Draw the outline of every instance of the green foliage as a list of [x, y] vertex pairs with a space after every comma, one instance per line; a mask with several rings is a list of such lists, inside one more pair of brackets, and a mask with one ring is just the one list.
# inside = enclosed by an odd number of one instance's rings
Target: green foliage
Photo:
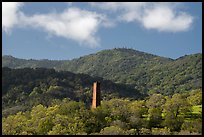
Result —
[[169, 128], [165, 127], [166, 128], [153, 128], [151, 129], [152, 133], [152, 135], [171, 135], [171, 132]]
[[124, 130], [119, 127], [115, 126], [109, 126], [111, 127], [106, 127], [100, 131], [100, 134], [103, 135], [127, 135], [127, 134]]
[[191, 133], [190, 131], [186, 130], [182, 130], [179, 132], [174, 134], [177, 135], [202, 135], [202, 134], [195, 132]]
[[[24, 60], [18, 59], [8, 56], [3, 57], [2, 71], [2, 134], [5, 135], [171, 135], [183, 135], [192, 134], [190, 135], [202, 134], [202, 59], [202, 54], [197, 54], [185, 56], [174, 60], [145, 53], [130, 49], [120, 49], [106, 50], [93, 54], [69, 61], [29, 60]], [[94, 81], [101, 81], [102, 98], [101, 105], [95, 109], [90, 108], [92, 96], [92, 85]], [[3, 66], [14, 68], [16, 69], [7, 68]]]
[[[24, 68], [28, 67], [35, 68], [54, 68], [55, 70], [66, 71], [70, 71], [76, 73], [81, 73], [88, 74], [92, 76], [97, 76], [102, 77], [106, 79], [111, 80], [117, 83], [122, 83], [131, 85], [135, 88], [142, 93], [161, 93], [165, 95], [172, 95], [175, 93], [180, 93], [185, 91], [189, 91], [193, 89], [198, 89], [202, 88], [202, 54], [187, 55], [174, 60], [172, 59], [161, 57], [155, 55], [149, 54], [131, 49], [121, 48], [116, 48], [111, 50], [104, 50], [97, 53], [81, 57], [77, 59], [60, 61], [48, 60], [27, 60], [14, 58], [10, 56], [3, 56], [2, 61], [2, 67], [19, 68]], [[29, 76], [26, 77], [29, 78]]]
[[146, 128], [142, 128], [141, 127], [140, 132], [139, 134], [142, 135], [151, 135], [151, 130]]
[[[191, 118], [191, 114], [189, 118], [189, 112], [184, 109], [188, 106], [184, 105], [186, 100], [185, 100], [183, 95], [177, 94], [171, 97], [161, 97], [168, 101], [164, 105], [160, 104], [155, 107], [149, 106], [151, 99], [159, 96], [156, 94], [151, 97], [149, 97], [144, 100], [137, 100], [119, 99], [103, 100], [100, 106], [95, 109], [86, 108], [85, 103], [81, 102], [74, 101], [68, 98], [65, 98], [61, 100], [55, 99], [47, 106], [40, 104], [36, 106], [32, 107], [30, 111], [20, 112], [14, 115], [10, 115], [2, 118], [2, 129], [3, 135], [160, 135], [183, 134], [202, 134], [202, 118]], [[164, 115], [164, 119], [162, 119], [162, 115]], [[170, 106], [172, 108], [167, 108]], [[189, 94], [187, 97], [191, 95]], [[151, 108], [145, 107], [147, 106]]]
[[2, 134], [5, 135], [19, 135], [23, 133], [24, 135], [26, 131], [23, 130], [26, 128], [26, 123], [28, 119], [25, 116], [22, 112], [19, 112], [15, 115], [11, 115], [6, 118], [3, 118], [2, 121]]
[[202, 133], [202, 120], [200, 119], [195, 119], [197, 120], [189, 121], [185, 121], [182, 126], [181, 129], [184, 130], [190, 131], [192, 133]]
[[161, 113], [162, 115], [162, 110], [159, 108], [151, 108], [148, 110], [149, 116], [149, 126], [152, 127], [160, 127], [162, 122], [162, 117]]
[[146, 106], [149, 108], [156, 108], [160, 107], [164, 104], [166, 100], [164, 96], [160, 94], [154, 94], [150, 96], [150, 97], [146, 102]]
[[165, 104], [164, 107], [164, 111], [167, 115], [167, 113], [171, 113], [176, 117], [180, 116], [178, 115], [184, 113], [189, 112], [191, 108], [189, 104], [185, 98], [180, 94], [174, 94], [171, 99], [168, 99]]
[[153, 96], [152, 94], [146, 102], [146, 106], [150, 109], [148, 111], [149, 127], [161, 127], [162, 119], [162, 109], [166, 101], [165, 97], [163, 95], [159, 94], [153, 94]]
[[181, 94], [174, 94], [171, 99], [168, 99], [165, 104], [164, 106], [164, 110], [165, 116], [164, 125], [168, 127], [172, 131], [179, 131], [184, 120], [184, 115], [182, 114], [189, 112], [190, 112], [191, 107], [190, 106], [186, 100], [187, 99], [183, 98]]
[[201, 105], [202, 103], [202, 91], [198, 89], [193, 91], [192, 91], [190, 95], [187, 99], [190, 104], [193, 105]]
[[[101, 83], [102, 99], [107, 99], [123, 97], [127, 97], [136, 99], [138, 98], [142, 98], [145, 96], [140, 94], [137, 90], [132, 87], [122, 84], [117, 84], [99, 77], [91, 77], [87, 75], [83, 74], [76, 74], [69, 72], [58, 72], [53, 69], [38, 68], [34, 69], [28, 68], [20, 69], [16, 69], [2, 68], [2, 104], [4, 115], [15, 114], [13, 113], [17, 111], [10, 111], [16, 109], [23, 111], [28, 110], [34, 106], [41, 104], [48, 106], [53, 99], [58, 99], [69, 98], [76, 101], [80, 101], [85, 102], [87, 108], [91, 104], [92, 94], [92, 85], [94, 81], [100, 81]], [[122, 92], [126, 90], [128, 92]], [[19, 106], [18, 109], [16, 106]]]
[[192, 109], [193, 112], [191, 113], [198, 114], [202, 114], [202, 105], [196, 105], [198, 106], [193, 106]]

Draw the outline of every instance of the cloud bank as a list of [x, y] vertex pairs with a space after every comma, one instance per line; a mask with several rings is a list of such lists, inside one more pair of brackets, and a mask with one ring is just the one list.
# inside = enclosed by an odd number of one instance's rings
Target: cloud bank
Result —
[[121, 3], [114, 2], [108, 3], [102, 2], [104, 3], [89, 3], [94, 7], [101, 8], [101, 9], [113, 12], [117, 12], [119, 13], [118, 18], [117, 16], [118, 21], [133, 22], [137, 22], [141, 24], [145, 29], [153, 29], [158, 31], [169, 32], [175, 32], [188, 31], [191, 26], [193, 22], [193, 17], [190, 15], [184, 12], [177, 9], [178, 3], [164, 3], [136, 2], [119, 2]]
[[103, 16], [99, 14], [76, 8], [70, 8], [68, 9], [67, 9], [61, 13], [56, 13], [42, 14], [34, 15], [30, 17], [25, 16], [20, 18], [23, 20], [23, 21], [25, 25], [27, 25], [38, 28], [42, 29], [50, 34], [65, 38], [70, 39], [77, 41], [82, 45], [84, 44], [90, 47], [97, 47], [98, 45], [99, 38], [96, 37], [96, 33], [99, 27], [103, 20]]
[[19, 17], [20, 11], [20, 7], [22, 7], [23, 3], [19, 2], [2, 2], [2, 30], [8, 33], [9, 33], [9, 32], [14, 26], [15, 25], [19, 24]]
[[6, 32], [7, 34], [14, 26], [21, 27], [31, 27], [43, 30], [52, 35], [62, 37], [76, 41], [81, 45], [83, 45], [87, 46], [91, 48], [94, 48], [99, 46], [99, 40], [100, 40], [96, 35], [96, 33], [101, 26], [106, 27], [110, 27], [105, 15], [99, 14], [85, 10], [80, 10], [82, 9], [72, 7], [70, 8], [65, 9], [63, 12], [59, 13], [37, 14], [31, 15], [33, 16], [28, 16], [24, 13], [20, 11], [20, 7], [24, 4], [23, 3], [13, 2], [3, 2], [2, 17], [2, 30]]
[[[193, 17], [187, 13], [183, 11], [181, 11], [177, 8], [178, 4], [176, 3], [164, 3], [128, 2], [112, 2], [88, 3], [93, 7], [102, 9], [102, 13], [97, 13], [93, 11], [83, 10], [77, 7], [73, 7], [73, 2], [63, 11], [59, 13], [54, 12], [45, 14], [35, 14], [31, 16], [28, 16], [20, 10], [24, 3], [20, 2], [2, 2], [2, 31], [9, 33], [14, 26], [21, 27], [31, 27], [43, 30], [49, 34], [64, 38], [73, 40], [77, 42], [82, 45], [92, 48], [98, 47], [101, 39], [97, 35], [98, 29], [103, 28], [114, 27], [117, 23], [124, 22], [128, 23], [133, 22], [138, 23], [146, 29], [149, 30], [149, 29], [156, 30], [160, 32], [181, 32], [189, 30], [192, 25], [193, 21]], [[109, 13], [114, 15], [113, 17], [109, 17]]]

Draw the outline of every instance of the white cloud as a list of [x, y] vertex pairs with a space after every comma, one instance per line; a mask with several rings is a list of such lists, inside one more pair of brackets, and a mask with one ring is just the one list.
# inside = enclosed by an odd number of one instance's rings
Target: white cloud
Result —
[[121, 10], [127, 10], [125, 11], [136, 10], [134, 9], [139, 8], [147, 4], [144, 2], [102, 2], [98, 3], [97, 1], [97, 3], [93, 2], [90, 2], [90, 5], [96, 7], [106, 10], [116, 11]]
[[73, 2], [65, 2], [68, 6], [72, 6]]
[[98, 14], [97, 13], [79, 9], [80, 8], [75, 8], [71, 7], [64, 10], [63, 12], [59, 13], [37, 14], [31, 15], [33, 16], [28, 16], [24, 13], [19, 10], [19, 9], [23, 4], [24, 3], [12, 2], [3, 2], [2, 5], [3, 5], [2, 12], [2, 30], [6, 32], [9, 32], [14, 26], [17, 27], [31, 27], [43, 30], [49, 33], [48, 35], [53, 35], [66, 38], [67, 39], [71, 39], [78, 42], [82, 45], [84, 45], [93, 48], [99, 46], [99, 42], [100, 40], [96, 35], [97, 30], [98, 32], [99, 27], [111, 27], [113, 26], [104, 15]]
[[112, 3], [106, 2], [108, 3], [102, 2], [104, 3], [91, 3], [91, 5], [99, 8], [113, 12], [115, 12], [119, 13], [119, 16], [117, 17], [118, 21], [133, 22], [137, 22], [141, 23], [144, 28], [149, 29], [154, 29], [159, 31], [172, 32], [187, 31], [191, 26], [193, 22], [193, 17], [190, 15], [184, 12], [178, 10], [177, 7], [181, 4], [177, 3], [166, 3], [158, 2], [160, 3], [140, 2], [110, 2]]
[[63, 11], [65, 12], [59, 13], [40, 14], [28, 17], [24, 16], [23, 22], [27, 25], [42, 29], [47, 32], [54, 35], [77, 41], [81, 44], [84, 45], [91, 47], [95, 47], [99, 46], [99, 40], [100, 39], [95, 36], [97, 31], [103, 20], [103, 16], [95, 13], [84, 10], [83, 10], [76, 8], [70, 8]]
[[2, 30], [8, 33], [10, 30], [11, 28], [12, 30], [13, 26], [19, 23], [19, 14], [20, 10], [19, 12], [20, 7], [24, 4], [21, 2], [2, 2]]
[[85, 45], [92, 48], [99, 46], [100, 39], [96, 35], [99, 28], [104, 27], [114, 27], [117, 23], [122, 21], [129, 22], [137, 22], [141, 24], [144, 28], [158, 30], [158, 31], [173, 32], [185, 31], [189, 29], [193, 22], [193, 17], [185, 12], [181, 11], [177, 8], [179, 3], [156, 3], [134, 2], [111, 2], [89, 3], [94, 7], [100, 8], [109, 12], [114, 13], [117, 17], [107, 15], [101, 14], [95, 12], [72, 7], [70, 6], [74, 3], [68, 3], [69, 6], [63, 12], [59, 13], [54, 12], [45, 14], [36, 14], [28, 16], [20, 10], [21, 6], [24, 5], [22, 2], [2, 2], [2, 30], [8, 33], [14, 27], [31, 27], [43, 30], [49, 34], [47, 35], [53, 35], [66, 38], [67, 39], [71, 39], [78, 42], [82, 45]]
[[193, 21], [193, 19], [191, 16], [181, 12], [181, 13], [176, 14], [174, 11], [167, 7], [155, 7], [154, 9], [148, 10], [146, 12], [142, 19], [142, 22], [145, 28], [150, 29], [156, 29], [160, 31], [167, 31], [172, 32], [185, 31], [189, 29]]

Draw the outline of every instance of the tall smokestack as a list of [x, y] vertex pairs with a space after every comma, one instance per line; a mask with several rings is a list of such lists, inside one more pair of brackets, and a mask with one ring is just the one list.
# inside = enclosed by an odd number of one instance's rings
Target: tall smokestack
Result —
[[93, 85], [93, 93], [92, 104], [92, 108], [95, 108], [100, 105], [101, 99], [100, 95], [101, 97], [100, 92], [100, 83], [98, 82], [94, 82]]

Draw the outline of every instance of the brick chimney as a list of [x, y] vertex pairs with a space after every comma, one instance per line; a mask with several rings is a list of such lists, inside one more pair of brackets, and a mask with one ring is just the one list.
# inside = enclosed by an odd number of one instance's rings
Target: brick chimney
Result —
[[98, 82], [94, 82], [93, 85], [93, 93], [92, 104], [92, 108], [95, 108], [100, 105], [101, 99], [100, 95], [101, 97], [100, 92], [100, 83]]

